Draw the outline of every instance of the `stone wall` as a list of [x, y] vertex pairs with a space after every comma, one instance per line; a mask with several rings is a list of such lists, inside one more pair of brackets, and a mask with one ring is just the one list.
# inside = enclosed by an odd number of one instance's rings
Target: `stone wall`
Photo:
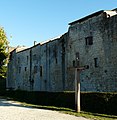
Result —
[[7, 84], [7, 88], [19, 89], [29, 91], [46, 91], [53, 92], [70, 91], [74, 91], [74, 87], [75, 85], [74, 81], [75, 77], [75, 71], [74, 67], [76, 64], [76, 54], [79, 54], [80, 62], [81, 67], [86, 65], [90, 68], [80, 72], [81, 86], [81, 91], [93, 91], [98, 92], [113, 91], [117, 91], [117, 51], [117, 15], [116, 11], [100, 11], [93, 14], [72, 23], [71, 22], [68, 32], [61, 36], [57, 38], [46, 41], [33, 46], [30, 48], [24, 50], [16, 48], [15, 50], [11, 52], [10, 60], [8, 65]]
[[[117, 18], [117, 16], [109, 17], [108, 19], [106, 12], [102, 12], [100, 15], [91, 17], [92, 18], [87, 18], [87, 20], [80, 22], [78, 22], [70, 26], [69, 31], [68, 50], [68, 67], [72, 67], [74, 62], [76, 53], [78, 52], [80, 57], [80, 66], [88, 65], [89, 67], [89, 69], [81, 72], [81, 90], [84, 91], [117, 91], [116, 87], [117, 83], [116, 84], [117, 76], [116, 72], [117, 70], [117, 53], [115, 52], [117, 49], [117, 43], [116, 38], [117, 34], [117, 27], [115, 22]], [[73, 85], [72, 81], [74, 81], [74, 74], [68, 70], [68, 83], [72, 83], [67, 87], [70, 88], [71, 84]], [[113, 44], [112, 42], [113, 40]]]
[[46, 42], [35, 45], [33, 47], [20, 51], [18, 51], [17, 47], [15, 50], [11, 52], [11, 58], [8, 65], [7, 82], [7, 88], [26, 90], [27, 91], [52, 91], [50, 92], [63, 91], [65, 88], [65, 48], [66, 36], [68, 35], [64, 35], [60, 37]]

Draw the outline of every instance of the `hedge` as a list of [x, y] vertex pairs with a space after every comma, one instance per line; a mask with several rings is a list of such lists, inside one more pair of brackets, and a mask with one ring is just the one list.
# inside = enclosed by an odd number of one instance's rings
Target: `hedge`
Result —
[[[12, 97], [13, 99], [29, 103], [33, 104], [42, 105], [50, 106], [65, 107], [73, 109], [75, 109], [75, 93], [73, 92], [58, 92], [54, 93], [50, 92], [35, 92], [17, 91], [7, 91], [6, 94], [6, 96]], [[117, 115], [117, 93], [101, 93], [97, 92], [83, 93], [82, 91], [81, 96], [81, 110], [84, 111], [90, 112], [101, 113]]]

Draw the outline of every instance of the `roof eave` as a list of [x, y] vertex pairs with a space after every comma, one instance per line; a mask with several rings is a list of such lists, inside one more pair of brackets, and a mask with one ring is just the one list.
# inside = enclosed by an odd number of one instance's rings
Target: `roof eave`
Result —
[[72, 25], [79, 22], [79, 23], [84, 21], [88, 19], [89, 18], [96, 16], [104, 12], [104, 10], [101, 10], [99, 11], [87, 16], [80, 19], [72, 22], [68, 24], [71, 25]]

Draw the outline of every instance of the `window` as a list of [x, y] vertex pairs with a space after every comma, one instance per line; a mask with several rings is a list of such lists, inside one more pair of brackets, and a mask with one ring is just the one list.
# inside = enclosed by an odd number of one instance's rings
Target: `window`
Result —
[[93, 37], [91, 36], [87, 37], [86, 36], [85, 41], [86, 45], [93, 45]]
[[27, 67], [25, 67], [25, 71], [27, 71]]
[[57, 56], [56, 45], [55, 48], [53, 51], [53, 52], [55, 59], [56, 65], [58, 63]]
[[42, 77], [42, 66], [40, 66], [40, 77]]
[[57, 57], [56, 59], [56, 65], [58, 62]]
[[94, 63], [95, 67], [98, 67], [98, 58], [94, 58]]
[[75, 67], [75, 60], [73, 60], [73, 67]]

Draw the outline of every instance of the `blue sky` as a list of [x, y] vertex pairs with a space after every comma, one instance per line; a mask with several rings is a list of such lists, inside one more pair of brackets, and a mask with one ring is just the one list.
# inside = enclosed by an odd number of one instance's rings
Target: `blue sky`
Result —
[[[33, 42], [35, 41], [39, 42], [58, 36], [67, 32], [68, 28], [68, 23], [72, 22], [83, 17], [100, 10], [110, 10], [116, 8], [117, 8], [117, 0], [0, 0], [0, 26], [4, 27], [5, 30], [9, 41], [10, 42], [10, 46], [19, 46], [17, 45], [23, 46], [21, 45], [29, 46], [33, 46]], [[13, 37], [11, 39], [10, 35], [11, 36]]]

